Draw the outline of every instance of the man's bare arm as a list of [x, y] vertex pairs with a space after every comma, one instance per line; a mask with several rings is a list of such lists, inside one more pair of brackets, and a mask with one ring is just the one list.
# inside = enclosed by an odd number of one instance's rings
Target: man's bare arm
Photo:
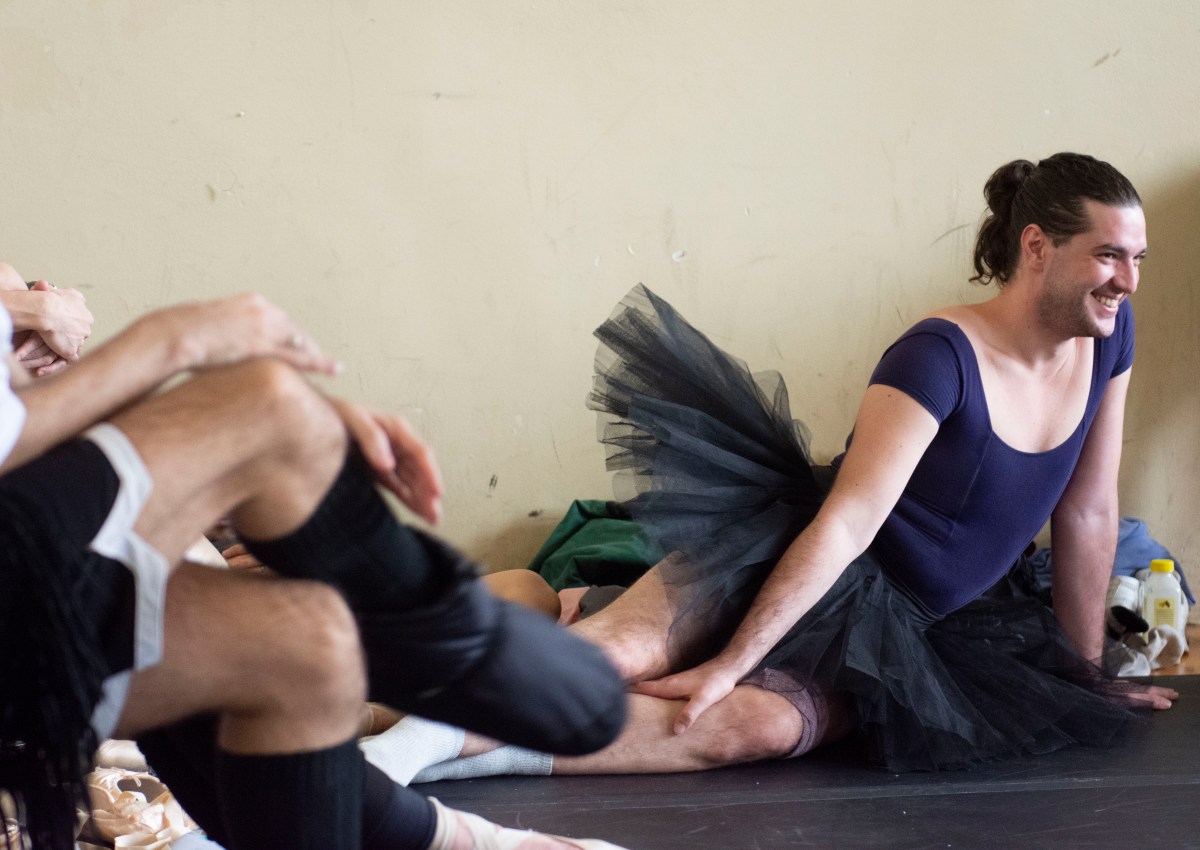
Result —
[[[1125, 401], [1130, 371], [1110, 379], [1100, 408], [1090, 430], [1074, 473], [1051, 518], [1053, 544], [1052, 579], [1055, 616], [1085, 658], [1099, 659], [1103, 650], [1105, 598], [1115, 556], [1119, 519], [1117, 480], [1122, 444]], [[1148, 687], [1140, 697], [1158, 709], [1169, 709], [1179, 693], [1170, 688]]]
[[851, 447], [846, 454], [832, 490], [815, 520], [792, 542], [761, 589], [728, 646], [712, 660], [689, 671], [637, 686], [634, 690], [654, 696], [690, 699], [674, 725], [677, 735], [683, 732], [710, 706], [724, 697], [831, 587], [850, 562], [866, 549], [898, 500], [919, 461], [938, 431], [938, 423], [923, 406], [899, 390], [876, 384], [868, 389], [859, 411]]
[[175, 374], [190, 370], [235, 363], [257, 356], [275, 356], [304, 371], [334, 372], [337, 365], [323, 354], [282, 311], [258, 295], [246, 294], [217, 301], [173, 306], [142, 317], [109, 342], [87, 355], [73, 368], [40, 381], [19, 386], [14, 372], [14, 387], [26, 408], [26, 421], [15, 448], [0, 466], [0, 473], [28, 461], [146, 395]]
[[1130, 372], [1126, 372], [1110, 380], [1099, 410], [1092, 424], [1075, 470], [1052, 516], [1053, 560], [1053, 593], [1055, 614], [1067, 633], [1086, 658], [1096, 659], [1101, 655], [1104, 631], [1104, 601], [1115, 555], [1119, 517], [1117, 482], [1121, 453], [1125, 402]]

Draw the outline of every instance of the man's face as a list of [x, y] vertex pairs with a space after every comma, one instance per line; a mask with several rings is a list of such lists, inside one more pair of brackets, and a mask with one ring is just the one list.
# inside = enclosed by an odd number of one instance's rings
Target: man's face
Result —
[[1037, 301], [1038, 318], [1046, 326], [1057, 330], [1067, 336], [1108, 337], [1113, 333], [1119, 304], [1137, 289], [1140, 264], [1146, 253], [1146, 230], [1143, 210], [1138, 206], [1111, 206], [1085, 200], [1085, 210], [1091, 223], [1090, 229], [1057, 246], [1051, 245], [1047, 249], [1043, 288]]

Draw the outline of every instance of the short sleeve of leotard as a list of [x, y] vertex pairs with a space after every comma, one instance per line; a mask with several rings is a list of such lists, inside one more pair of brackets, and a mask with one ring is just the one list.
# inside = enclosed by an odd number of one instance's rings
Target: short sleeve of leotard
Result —
[[11, 452], [24, 424], [25, 416], [24, 406], [12, 391], [7, 356], [11, 352], [12, 324], [6, 310], [0, 305], [0, 462]]
[[1118, 345], [1118, 350], [1115, 363], [1111, 373], [1110, 377], [1116, 377], [1131, 368], [1134, 357], [1135, 331], [1132, 309], [1128, 300], [1123, 300], [1117, 318], [1114, 336]]
[[940, 331], [924, 330], [922, 326], [939, 320], [925, 320], [904, 335], [885, 352], [870, 379], [870, 384], [880, 384], [898, 389], [922, 405], [941, 424], [959, 407], [963, 394], [963, 378], [960, 359], [950, 340]]

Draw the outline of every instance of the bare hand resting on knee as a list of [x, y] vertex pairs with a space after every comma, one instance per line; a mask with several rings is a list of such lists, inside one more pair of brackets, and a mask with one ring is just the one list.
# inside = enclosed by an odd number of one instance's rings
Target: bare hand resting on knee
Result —
[[631, 687], [632, 692], [663, 699], [688, 701], [678, 714], [673, 727], [674, 734], [681, 735], [697, 721], [704, 711], [729, 695], [746, 673], [725, 662], [719, 656], [692, 669], [658, 679], [639, 683]]
[[329, 398], [375, 474], [379, 483], [398, 497], [405, 506], [432, 524], [436, 524], [441, 516], [442, 481], [432, 450], [416, 434], [409, 424], [401, 417], [383, 414], [341, 399]]

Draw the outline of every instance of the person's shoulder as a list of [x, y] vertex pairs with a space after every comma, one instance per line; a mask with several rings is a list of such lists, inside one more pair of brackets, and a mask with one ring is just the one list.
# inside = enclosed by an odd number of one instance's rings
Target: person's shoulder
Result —
[[930, 335], [942, 338], [952, 343], [952, 347], [968, 342], [968, 330], [971, 326], [974, 318], [968, 308], [957, 306], [950, 306], [933, 311], [912, 325], [896, 341], [917, 335]]

